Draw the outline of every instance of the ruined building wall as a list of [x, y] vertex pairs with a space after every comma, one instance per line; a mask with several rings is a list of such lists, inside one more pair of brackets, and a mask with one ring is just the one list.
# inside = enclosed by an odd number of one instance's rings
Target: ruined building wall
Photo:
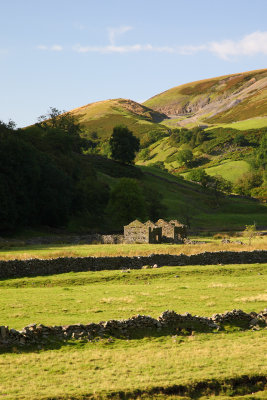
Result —
[[125, 226], [124, 229], [124, 242], [129, 244], [134, 243], [149, 243], [149, 229], [143, 225], [144, 226]]

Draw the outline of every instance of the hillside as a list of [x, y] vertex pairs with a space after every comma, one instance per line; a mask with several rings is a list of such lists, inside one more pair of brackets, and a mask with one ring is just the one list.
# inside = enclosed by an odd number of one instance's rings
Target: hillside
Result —
[[[262, 200], [266, 199], [266, 142], [267, 128], [263, 125], [267, 118], [266, 108], [267, 69], [210, 79], [179, 86], [154, 97], [141, 105], [131, 100], [121, 99], [106, 100], [90, 104], [68, 111], [82, 127], [81, 135], [66, 135], [67, 129], [61, 127], [59, 114], [51, 123], [24, 128], [19, 134], [6, 126], [3, 139], [11, 154], [16, 153], [15, 144], [21, 148], [25, 141], [24, 154], [34, 154], [30, 146], [36, 148], [36, 160], [22, 155], [25, 165], [24, 177], [18, 181], [24, 191], [23, 179], [28, 182], [28, 170], [37, 171], [31, 180], [39, 187], [44, 186], [42, 176], [51, 177], [53, 168], [57, 170], [58, 179], [66, 193], [64, 207], [59, 207], [56, 201], [54, 205], [56, 217], [63, 211], [62, 217], [54, 226], [64, 226], [73, 231], [77, 229], [104, 231], [120, 230], [123, 224], [110, 222], [114, 214], [108, 207], [111, 190], [121, 177], [137, 178], [141, 185], [150, 219], [154, 219], [155, 209], [160, 217], [164, 214], [156, 208], [161, 202], [165, 209], [165, 219], [179, 219], [197, 229], [202, 227], [213, 230], [237, 228], [242, 229], [247, 224], [267, 225], [266, 206], [251, 200], [236, 196], [224, 197], [215, 193], [217, 189], [222, 192], [256, 197]], [[135, 160], [138, 168], [122, 165], [99, 155], [111, 156], [108, 141], [115, 125], [125, 125], [140, 139], [141, 149]], [[42, 220], [33, 221], [30, 203], [39, 201], [38, 196], [33, 196], [30, 184], [24, 202], [27, 217], [22, 213], [13, 218], [12, 227], [43, 223], [49, 217], [55, 223], [47, 206]], [[5, 225], [10, 227], [10, 214], [15, 215], [12, 210], [22, 205], [19, 196], [15, 199], [16, 207], [11, 201], [3, 204]], [[49, 158], [51, 171], [50, 175], [44, 172], [47, 163], [42, 158], [44, 152]], [[192, 154], [188, 163], [178, 159], [183, 151]], [[211, 125], [204, 130], [196, 125], [207, 121]], [[28, 164], [40, 163], [41, 174]], [[47, 191], [42, 191], [43, 204], [47, 205]], [[21, 174], [21, 164], [17, 163], [15, 174]], [[60, 197], [59, 185], [55, 185], [54, 192]], [[249, 129], [256, 120], [257, 129]], [[237, 130], [238, 124], [242, 124], [242, 130]], [[14, 197], [11, 185], [10, 198]], [[12, 159], [8, 155], [7, 162]], [[9, 172], [13, 172], [13, 165]]]
[[235, 122], [248, 120], [250, 128], [254, 127], [267, 126], [267, 69], [263, 69], [202, 80], [181, 85], [154, 96], [142, 104], [168, 116], [169, 120], [163, 121], [167, 125], [175, 127], [184, 126], [190, 127], [197, 124], [208, 125], [213, 125], [230, 124]]
[[[100, 156], [91, 155], [90, 158], [97, 171], [98, 179], [104, 183], [108, 184], [111, 188], [115, 186], [121, 176], [127, 176], [136, 178], [152, 197], [155, 192], [160, 195], [162, 204], [165, 208], [163, 217], [167, 219], [177, 219], [185, 223], [189, 223], [192, 229], [201, 229], [215, 231], [237, 229], [243, 229], [246, 224], [253, 224], [255, 220], [257, 225], [263, 227], [267, 225], [267, 220], [266, 205], [261, 204], [253, 200], [242, 198], [238, 196], [222, 196], [218, 203], [213, 193], [203, 190], [198, 184], [184, 180], [158, 168], [147, 166], [143, 166], [136, 168], [129, 166], [123, 166], [116, 162]], [[141, 169], [142, 174], [138, 173]]]
[[108, 139], [111, 135], [114, 126], [119, 125], [126, 125], [134, 134], [136, 136], [140, 138], [141, 142], [145, 141], [151, 132], [165, 135], [168, 131], [166, 126], [159, 124], [168, 117], [164, 114], [153, 110], [145, 106], [128, 99], [113, 99], [111, 100], [106, 100], [93, 103], [71, 110], [70, 114], [76, 117], [83, 128], [85, 133], [85, 136], [95, 134], [102, 140]]

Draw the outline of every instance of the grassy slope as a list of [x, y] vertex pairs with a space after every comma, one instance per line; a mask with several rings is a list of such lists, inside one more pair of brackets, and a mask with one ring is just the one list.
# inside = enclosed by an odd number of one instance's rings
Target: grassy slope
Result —
[[[232, 229], [244, 229], [245, 224], [253, 224], [254, 220], [260, 226], [267, 226], [266, 206], [250, 200], [235, 198], [222, 198], [220, 208], [215, 204], [214, 197], [204, 192], [199, 185], [179, 179], [173, 175], [159, 169], [147, 166], [139, 166], [144, 173], [140, 180], [141, 184], [158, 192], [162, 195], [162, 201], [166, 208], [165, 217], [169, 219], [177, 219], [186, 222], [185, 218], [187, 214], [191, 219], [192, 228], [204, 228], [218, 231]], [[118, 182], [115, 173], [117, 164], [109, 160], [100, 158], [97, 167], [100, 179], [112, 186]], [[114, 173], [113, 178], [109, 175]]]
[[205, 171], [211, 176], [216, 175], [220, 175], [224, 177], [226, 179], [232, 182], [236, 182], [244, 173], [249, 172], [250, 168], [249, 164], [245, 161], [242, 160], [238, 161], [232, 161], [228, 160], [230, 161], [225, 161], [219, 165], [214, 167], [207, 168]]
[[[253, 71], [243, 73], [223, 76], [190, 83], [175, 87], [157, 95], [144, 102], [144, 105], [173, 117], [184, 114], [184, 117], [192, 117], [196, 112], [197, 120], [188, 119], [190, 125], [193, 121], [196, 126], [202, 120], [211, 124], [222, 123], [227, 123], [245, 120], [249, 118], [260, 117], [266, 116], [266, 91], [266, 87], [259, 86], [259, 81], [265, 79], [266, 81], [267, 69], [263, 70]], [[229, 104], [234, 100], [241, 100], [240, 103], [230, 107], [231, 109], [220, 112], [220, 108], [224, 104], [224, 96], [229, 97]], [[251, 91], [247, 92], [246, 87], [251, 79]], [[200, 112], [202, 108], [206, 110], [203, 114]], [[166, 123], [170, 124], [172, 120], [167, 120]], [[178, 125], [180, 120], [175, 120]], [[245, 90], [244, 94], [241, 90]], [[215, 116], [212, 115], [216, 112]]]
[[[61, 347], [55, 346], [26, 351], [13, 348], [11, 353], [1, 354], [0, 385], [0, 392], [7, 400], [78, 399], [90, 398], [99, 399], [98, 394], [113, 391], [122, 391], [145, 390], [154, 386], [164, 386], [179, 384], [191, 385], [196, 382], [206, 379], [217, 379], [232, 378], [243, 375], [266, 374], [265, 356], [266, 352], [266, 330], [254, 331], [239, 331], [204, 334], [149, 337], [136, 340], [103, 340], [92, 342], [73, 342]], [[132, 271], [128, 273], [117, 271], [92, 272], [2, 281], [0, 286], [1, 322], [5, 325], [21, 327], [33, 321], [49, 324], [88, 322], [116, 318], [128, 317], [137, 313], [155, 316], [167, 308], [182, 312], [188, 311], [194, 314], [206, 315], [239, 307], [247, 311], [263, 309], [266, 296], [266, 265], [233, 265], [231, 266], [173, 267], [157, 269]], [[262, 279], [257, 279], [260, 272]], [[254, 399], [253, 395], [248, 399]]]
[[157, 190], [162, 194], [164, 203], [168, 209], [168, 217], [172, 219], [176, 218], [184, 220], [186, 214], [192, 216], [192, 226], [205, 228], [213, 230], [225, 230], [233, 228], [238, 229], [247, 224], [252, 224], [254, 220], [260, 225], [266, 225], [267, 221], [266, 210], [266, 205], [261, 205], [252, 201], [243, 199], [234, 199], [230, 198], [224, 200], [219, 208], [214, 203], [214, 199], [201, 190], [199, 185], [180, 180], [171, 175], [156, 168], [142, 167], [145, 173], [143, 180], [145, 184]]
[[[199, 166], [205, 169], [209, 175], [220, 175], [224, 178], [232, 182], [236, 182], [242, 175], [250, 170], [250, 165], [248, 161], [255, 149], [250, 145], [239, 147], [230, 142], [239, 131], [233, 131], [218, 127], [212, 130], [208, 129], [204, 132], [209, 136], [209, 140], [205, 141], [203, 145], [196, 147], [192, 149], [196, 162], [196, 168], [198, 159], [202, 159]], [[179, 172], [187, 179], [188, 172], [183, 172], [184, 169], [177, 160], [177, 155], [184, 145], [179, 145], [182, 147], [175, 147], [171, 145], [168, 137], [166, 137], [147, 147], [149, 155], [143, 160], [141, 152], [137, 159], [137, 164], [149, 166], [149, 165], [159, 161], [163, 162], [166, 169], [174, 173]], [[253, 137], [253, 130], [246, 130], [245, 137]], [[256, 134], [259, 138], [261, 134], [259, 130]], [[205, 150], [205, 145], [211, 148]]]
[[161, 114], [149, 109], [148, 108], [130, 100], [120, 99], [113, 99], [90, 104], [70, 111], [72, 115], [76, 116], [83, 127], [85, 131], [85, 135], [96, 132], [101, 139], [104, 140], [109, 138], [115, 125], [126, 125], [129, 129], [133, 131], [134, 135], [142, 139], [148, 132], [167, 132], [167, 128], [159, 123], [164, 118]]
[[235, 122], [217, 125], [214, 127], [220, 126], [226, 128], [231, 128], [239, 130], [243, 130], [245, 131], [249, 129], [259, 129], [267, 126], [267, 117], [258, 117], [254, 118], [253, 118]]

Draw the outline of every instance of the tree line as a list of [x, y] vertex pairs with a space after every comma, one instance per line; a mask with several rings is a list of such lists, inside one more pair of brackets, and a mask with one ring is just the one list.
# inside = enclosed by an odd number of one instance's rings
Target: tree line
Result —
[[84, 230], [88, 231], [121, 230], [123, 225], [136, 218], [149, 218], [156, 219], [160, 216], [163, 209], [160, 197], [156, 192], [151, 196], [140, 180], [127, 177], [127, 169], [125, 165], [132, 163], [140, 144], [138, 139], [125, 127], [120, 126], [114, 127], [110, 140], [111, 156], [115, 161], [115, 169], [125, 171], [125, 178], [119, 179], [112, 188], [100, 179], [94, 165], [94, 161], [87, 152], [95, 146], [94, 142], [81, 136], [82, 131], [79, 124], [72, 115], [51, 107], [48, 113], [40, 117], [35, 125], [22, 129], [17, 129], [12, 121], [8, 123], [0, 122], [0, 234], [13, 232], [26, 227], [58, 227], [75, 231]]

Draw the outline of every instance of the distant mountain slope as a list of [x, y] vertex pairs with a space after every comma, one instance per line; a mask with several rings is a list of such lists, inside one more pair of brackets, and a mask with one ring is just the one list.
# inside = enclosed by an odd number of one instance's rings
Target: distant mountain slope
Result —
[[142, 104], [159, 112], [165, 114], [171, 119], [165, 123], [171, 125], [182, 126], [202, 124], [220, 124], [267, 116], [267, 69], [259, 70], [223, 76], [190, 83], [175, 87], [157, 95]]
[[75, 116], [88, 133], [95, 132], [102, 140], [110, 137], [114, 126], [119, 125], [126, 125], [138, 137], [142, 139], [148, 132], [167, 132], [168, 129], [159, 123], [168, 117], [166, 115], [140, 104], [131, 100], [119, 98], [92, 103], [79, 108], [74, 109], [69, 112]]

